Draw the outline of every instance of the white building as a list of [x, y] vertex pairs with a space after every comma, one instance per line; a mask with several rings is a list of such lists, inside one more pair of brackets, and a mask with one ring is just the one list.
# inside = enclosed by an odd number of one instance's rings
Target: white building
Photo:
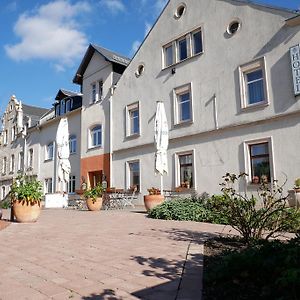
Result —
[[154, 117], [156, 109], [156, 101], [161, 100], [165, 105], [170, 132], [168, 156], [169, 173], [164, 180], [166, 189], [173, 189], [188, 181], [197, 192], [220, 193], [219, 185], [225, 172], [245, 172], [250, 175], [247, 184], [249, 190], [257, 190], [256, 180], [265, 175], [270, 183], [274, 179], [285, 180], [285, 173], [288, 179], [286, 187], [291, 189], [295, 178], [299, 177], [300, 157], [297, 152], [300, 145], [300, 98], [294, 91], [290, 53], [290, 48], [300, 43], [299, 17], [292, 11], [251, 3], [247, 1], [208, 0], [170, 0], [167, 5], [120, 79], [114, 95], [112, 119], [114, 120], [112, 150], [112, 185], [119, 187], [128, 187], [138, 184], [141, 194], [147, 194], [147, 188], [160, 186], [160, 177], [154, 175], [155, 148], [154, 143]]

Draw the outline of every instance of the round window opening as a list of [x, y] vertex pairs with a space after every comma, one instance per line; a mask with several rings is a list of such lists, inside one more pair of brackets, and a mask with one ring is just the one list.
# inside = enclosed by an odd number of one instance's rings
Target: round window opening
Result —
[[241, 23], [238, 21], [234, 21], [230, 23], [227, 29], [227, 32], [231, 35], [235, 34], [241, 27]]
[[234, 21], [230, 23], [227, 29], [228, 34], [232, 35], [234, 34], [240, 29], [241, 25], [239, 21]]
[[177, 9], [175, 13], [175, 18], [179, 19], [179, 17], [180, 19], [185, 12], [186, 8], [186, 6], [184, 4], [181, 4]]
[[144, 72], [145, 67], [143, 66], [145, 65], [140, 64], [142, 65], [139, 65], [137, 69], [135, 75], [136, 73], [136, 77], [140, 77]]

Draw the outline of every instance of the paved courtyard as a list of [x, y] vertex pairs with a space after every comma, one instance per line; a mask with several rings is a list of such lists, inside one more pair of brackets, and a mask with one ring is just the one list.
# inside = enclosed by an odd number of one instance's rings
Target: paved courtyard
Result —
[[0, 300], [29, 299], [103, 299], [112, 300], [137, 299], [174, 300], [201, 299], [202, 282], [203, 248], [203, 241], [210, 235], [224, 230], [224, 226], [219, 226], [199, 223], [156, 220], [148, 219], [144, 213], [137, 211], [107, 211], [95, 212], [68, 210], [43, 210], [40, 218], [36, 224], [22, 224], [14, 223], [0, 232]]

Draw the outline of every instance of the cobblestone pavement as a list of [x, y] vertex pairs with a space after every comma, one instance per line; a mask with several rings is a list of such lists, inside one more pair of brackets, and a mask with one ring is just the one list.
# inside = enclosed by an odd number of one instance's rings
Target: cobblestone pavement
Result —
[[95, 299], [114, 300], [133, 299], [166, 300], [201, 299], [202, 284], [203, 242], [208, 236], [229, 229], [222, 226], [201, 223], [154, 220], [147, 218], [145, 214], [139, 211], [104, 211], [96, 212], [69, 210], [43, 210], [38, 222], [34, 224], [22, 224], [14, 223], [0, 232], [0, 300], [28, 299], [32, 300], [45, 299]]

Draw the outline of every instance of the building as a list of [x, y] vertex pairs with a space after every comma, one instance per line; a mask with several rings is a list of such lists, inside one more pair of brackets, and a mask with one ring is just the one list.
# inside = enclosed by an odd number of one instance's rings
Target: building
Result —
[[[249, 181], [245, 183], [248, 191], [255, 191], [259, 187], [254, 183], [264, 178], [270, 182], [278, 178], [282, 183], [287, 175], [286, 188], [292, 188], [294, 179], [299, 177], [300, 158], [297, 152], [300, 145], [300, 99], [294, 88], [290, 52], [290, 48], [300, 43], [299, 16], [294, 11], [256, 4], [251, 1], [217, 0], [170, 0], [119, 80], [114, 96], [112, 115], [114, 122], [112, 134], [112, 186], [128, 188], [133, 185], [138, 185], [141, 195], [147, 193], [147, 188], [160, 186], [160, 177], [154, 175], [155, 148], [154, 143], [154, 119], [156, 108], [156, 101], [161, 100], [165, 105], [170, 132], [168, 155], [169, 173], [164, 178], [165, 189], [172, 189], [187, 183], [199, 193], [220, 193], [219, 184], [222, 180], [222, 175], [228, 172], [249, 174]], [[300, 65], [298, 52], [294, 55]]]
[[17, 100], [16, 96], [12, 96], [8, 104], [2, 117], [2, 124], [0, 150], [0, 169], [1, 173], [0, 180], [0, 186], [1, 190], [0, 199], [4, 199], [8, 193], [12, 180], [20, 174], [26, 173], [31, 176], [36, 177], [38, 176], [39, 165], [37, 157], [37, 148], [28, 147], [27, 140], [31, 138], [31, 133], [38, 124], [39, 120], [48, 110], [48, 109], [22, 104], [22, 102]]
[[105, 179], [110, 185], [110, 165], [112, 129], [111, 114], [111, 108], [114, 90], [117, 82], [129, 63], [129, 59], [121, 55], [95, 45], [90, 44], [72, 82], [80, 85], [83, 95], [81, 119], [81, 178], [82, 182], [92, 187]]

